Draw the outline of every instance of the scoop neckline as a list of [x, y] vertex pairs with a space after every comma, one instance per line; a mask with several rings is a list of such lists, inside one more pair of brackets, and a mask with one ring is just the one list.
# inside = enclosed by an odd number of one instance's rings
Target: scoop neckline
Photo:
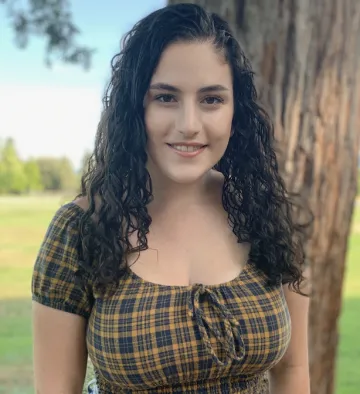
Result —
[[137, 274], [126, 264], [126, 270], [129, 276], [136, 281], [148, 287], [152, 287], [160, 289], [175, 290], [182, 290], [184, 291], [191, 290], [197, 287], [202, 287], [210, 289], [219, 289], [225, 287], [233, 286], [244, 278], [242, 277], [247, 274], [251, 267], [251, 262], [249, 258], [247, 262], [243, 268], [238, 275], [234, 278], [228, 281], [217, 284], [210, 284], [196, 283], [189, 285], [172, 285], [162, 284], [150, 281], [143, 278]]
[[[237, 276], [232, 279], [228, 281], [217, 284], [210, 284], [196, 283], [189, 285], [172, 285], [162, 284], [150, 281], [143, 278], [137, 274], [126, 264], [126, 271], [131, 278], [140, 283], [148, 287], [154, 287], [160, 289], [160, 288], [171, 290], [169, 289], [185, 290], [183, 291], [191, 290], [198, 286], [204, 287], [210, 289], [217, 289], [232, 286], [242, 280], [244, 275], [251, 269], [252, 263], [249, 258], [243, 268]], [[83, 213], [85, 212], [84, 209], [77, 204], [73, 201], [67, 204], [75, 207]]]

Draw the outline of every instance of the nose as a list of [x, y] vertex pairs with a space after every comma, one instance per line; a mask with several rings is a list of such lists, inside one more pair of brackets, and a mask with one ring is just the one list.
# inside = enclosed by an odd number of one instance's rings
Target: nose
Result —
[[185, 137], [190, 138], [196, 136], [201, 130], [201, 119], [200, 121], [198, 110], [195, 104], [191, 102], [184, 103], [179, 109], [179, 112], [177, 117], [177, 121], [176, 130], [180, 133]]

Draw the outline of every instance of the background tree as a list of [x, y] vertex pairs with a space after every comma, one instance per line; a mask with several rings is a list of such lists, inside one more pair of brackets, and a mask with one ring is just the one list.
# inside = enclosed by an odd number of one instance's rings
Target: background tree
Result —
[[69, 159], [67, 158], [53, 158], [51, 157], [47, 158], [45, 157], [36, 159], [36, 162], [39, 168], [41, 176], [41, 180], [45, 190], [50, 191], [69, 191], [78, 189], [78, 176], [74, 172], [73, 168]]
[[18, 2], [15, 0], [0, 0], [0, 5], [5, 6], [11, 24], [14, 32], [17, 45], [21, 48], [25, 48], [31, 36], [40, 36], [46, 38], [45, 60], [48, 65], [52, 65], [52, 58], [59, 58], [66, 63], [79, 64], [86, 68], [90, 67], [91, 57], [94, 50], [86, 46], [77, 44], [76, 40], [80, 32], [73, 21], [68, 0], [29, 0]]
[[274, 121], [276, 134], [282, 153], [279, 157], [283, 175], [289, 190], [300, 193], [308, 202], [315, 216], [313, 236], [306, 245], [313, 283], [313, 292], [310, 311], [310, 361], [312, 392], [318, 394], [330, 394], [334, 392], [334, 378], [338, 331], [337, 322], [341, 307], [342, 286], [348, 237], [356, 192], [357, 162], [359, 147], [359, 127], [357, 116], [359, 108], [360, 0], [271, 0], [221, 0], [168, 0], [170, 4], [185, 2], [197, 3], [225, 17], [232, 25], [255, 69], [260, 98], [270, 112]]
[[78, 191], [80, 184], [80, 175], [75, 172], [69, 159], [65, 157], [59, 158], [53, 158], [55, 157], [31, 159], [24, 161], [20, 159], [17, 153], [14, 140], [8, 137], [5, 141], [0, 141], [0, 194], [23, 194], [36, 191]]
[[43, 187], [40, 170], [38, 165], [35, 159], [30, 159], [24, 163], [24, 170], [27, 182], [27, 190], [28, 192], [35, 191], [42, 191]]
[[80, 171], [81, 175], [85, 173], [88, 169], [90, 160], [91, 160], [91, 153], [90, 151], [86, 151], [83, 156], [81, 163], [81, 166]]
[[23, 164], [17, 154], [14, 142], [10, 137], [0, 146], [0, 192], [3, 193], [20, 194], [26, 191], [27, 187], [27, 182]]
[[78, 189], [79, 185], [79, 179], [78, 174], [75, 173], [73, 166], [71, 162], [67, 157], [63, 157], [63, 158], [58, 159], [58, 165], [61, 183], [61, 190], [70, 191], [74, 191]]

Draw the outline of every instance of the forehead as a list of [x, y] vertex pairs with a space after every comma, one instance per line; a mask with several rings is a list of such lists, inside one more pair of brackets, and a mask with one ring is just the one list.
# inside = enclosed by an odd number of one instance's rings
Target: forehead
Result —
[[197, 89], [202, 86], [220, 84], [225, 86], [230, 89], [232, 88], [232, 77], [230, 67], [225, 61], [224, 57], [221, 52], [217, 51], [211, 43], [205, 42], [193, 42], [189, 43], [174, 43], [164, 50], [159, 62], [158, 66], [153, 75], [151, 83], [157, 83], [161, 82], [176, 86], [183, 90], [187, 90]]

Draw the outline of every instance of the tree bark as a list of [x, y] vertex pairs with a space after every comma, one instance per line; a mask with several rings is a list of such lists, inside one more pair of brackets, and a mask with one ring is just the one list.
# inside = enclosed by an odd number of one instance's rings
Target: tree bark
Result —
[[306, 245], [306, 251], [310, 266], [313, 285], [309, 321], [309, 348], [312, 394], [334, 394], [334, 383], [338, 337], [338, 319], [340, 311], [347, 242], [356, 194], [357, 161], [359, 149], [359, 128], [358, 119], [360, 83], [360, 0], [250, 0], [199, 0], [195, 1], [169, 0], [170, 5], [181, 2], [196, 3], [226, 18], [231, 24], [255, 70], [260, 99], [271, 114], [275, 127], [275, 132], [282, 152], [279, 156], [283, 176], [289, 190], [300, 193], [306, 200], [315, 216], [313, 235]]

